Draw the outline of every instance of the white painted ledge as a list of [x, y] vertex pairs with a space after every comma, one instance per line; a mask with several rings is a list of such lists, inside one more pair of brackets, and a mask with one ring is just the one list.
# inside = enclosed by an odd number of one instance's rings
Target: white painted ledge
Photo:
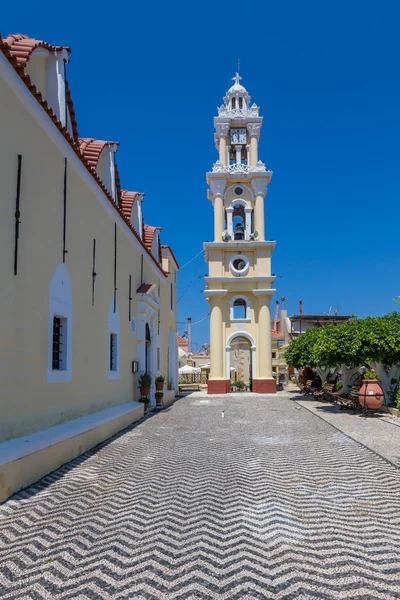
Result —
[[53, 445], [79, 435], [132, 412], [140, 408], [143, 408], [143, 404], [136, 402], [130, 402], [113, 407], [76, 419], [67, 422], [48, 429], [33, 433], [26, 436], [9, 440], [0, 444], [0, 465], [6, 464], [38, 451], [42, 450]]

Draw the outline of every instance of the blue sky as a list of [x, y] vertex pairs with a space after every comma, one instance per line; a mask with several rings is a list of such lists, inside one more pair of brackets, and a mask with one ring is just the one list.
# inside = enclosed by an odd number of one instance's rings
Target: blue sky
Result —
[[[338, 305], [341, 314], [380, 315], [397, 308], [392, 298], [400, 294], [399, 197], [399, 147], [400, 131], [399, 34], [400, 4], [394, 1], [278, 2], [169, 2], [68, 2], [60, 14], [58, 10], [38, 9], [39, 5], [23, 0], [17, 7], [9, 2], [2, 9], [1, 34], [23, 33], [72, 48], [68, 76], [74, 100], [80, 135], [119, 141], [118, 162], [123, 188], [146, 192], [144, 207], [146, 222], [163, 227], [162, 242], [171, 244], [182, 266], [201, 250], [203, 241], [213, 239], [212, 204], [207, 200], [205, 174], [217, 157], [213, 139], [213, 118], [234, 73], [239, 55], [244, 83], [264, 118], [259, 155], [274, 173], [266, 201], [266, 236], [277, 241], [272, 270], [283, 277], [277, 279], [277, 299], [284, 295], [289, 313], [298, 311], [298, 300], [302, 297], [305, 313], [325, 312]], [[201, 319], [209, 310], [201, 291], [207, 267], [201, 255], [181, 271], [178, 283], [179, 321]], [[193, 327], [194, 345], [208, 341], [208, 319]]]

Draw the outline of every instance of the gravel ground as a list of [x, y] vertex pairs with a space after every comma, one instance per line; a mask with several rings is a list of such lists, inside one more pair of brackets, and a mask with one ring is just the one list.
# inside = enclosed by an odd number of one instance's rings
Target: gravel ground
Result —
[[[137, 424], [65, 466], [0, 506], [0, 597], [14, 600], [65, 599], [180, 599], [322, 599], [383, 600], [400, 599], [400, 469], [283, 394], [264, 396], [242, 394], [208, 397], [197, 392]], [[385, 431], [398, 431], [397, 427], [386, 424]]]

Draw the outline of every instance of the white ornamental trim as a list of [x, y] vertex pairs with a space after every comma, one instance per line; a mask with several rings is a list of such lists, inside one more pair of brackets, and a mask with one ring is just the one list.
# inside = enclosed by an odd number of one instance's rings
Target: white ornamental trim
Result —
[[217, 138], [221, 137], [225, 137], [228, 135], [229, 129], [230, 128], [229, 123], [218, 123], [216, 126], [216, 136]]
[[267, 171], [265, 164], [261, 161], [257, 162], [256, 166], [252, 166], [242, 163], [236, 163], [229, 165], [223, 165], [218, 159], [213, 165], [212, 172], [223, 173], [242, 173], [263, 172]]
[[252, 290], [252, 292], [255, 296], [268, 295], [272, 296], [273, 295], [275, 294], [276, 290], [277, 289], [256, 289]]
[[222, 179], [215, 179], [217, 180], [212, 180], [210, 183], [210, 188], [212, 193], [214, 197], [220, 195], [218, 196], [223, 196], [226, 185], [226, 181]]
[[250, 137], [255, 136], [256, 136], [258, 140], [260, 135], [261, 124], [255, 123], [248, 123], [247, 125], [247, 129], [249, 133]]
[[209, 290], [211, 289], [208, 289], [204, 290], [204, 292], [207, 297], [220, 296], [224, 296], [227, 294], [228, 290], [224, 289], [217, 289]]
[[255, 117], [259, 117], [259, 107], [254, 104], [248, 109], [229, 109], [224, 105], [218, 108], [218, 116], [222, 117], [237, 118]]
[[[236, 276], [244, 276], [249, 272], [250, 266], [250, 261], [248, 257], [244, 254], [236, 254], [231, 257], [231, 258], [229, 262], [229, 268], [232, 274]], [[244, 260], [245, 266], [243, 269], [239, 270], [235, 268], [233, 263], [239, 259]]]

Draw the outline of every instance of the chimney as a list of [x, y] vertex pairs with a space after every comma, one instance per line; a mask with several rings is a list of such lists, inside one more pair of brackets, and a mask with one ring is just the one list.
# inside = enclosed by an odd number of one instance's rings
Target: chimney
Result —
[[301, 317], [303, 314], [303, 304], [301, 299], [299, 302], [299, 313]]
[[276, 307], [275, 314], [274, 318], [273, 331], [277, 331], [278, 316], [279, 312], [279, 301], [276, 301]]
[[192, 319], [190, 318], [187, 319], [188, 335], [188, 356], [191, 356], [192, 354]]

